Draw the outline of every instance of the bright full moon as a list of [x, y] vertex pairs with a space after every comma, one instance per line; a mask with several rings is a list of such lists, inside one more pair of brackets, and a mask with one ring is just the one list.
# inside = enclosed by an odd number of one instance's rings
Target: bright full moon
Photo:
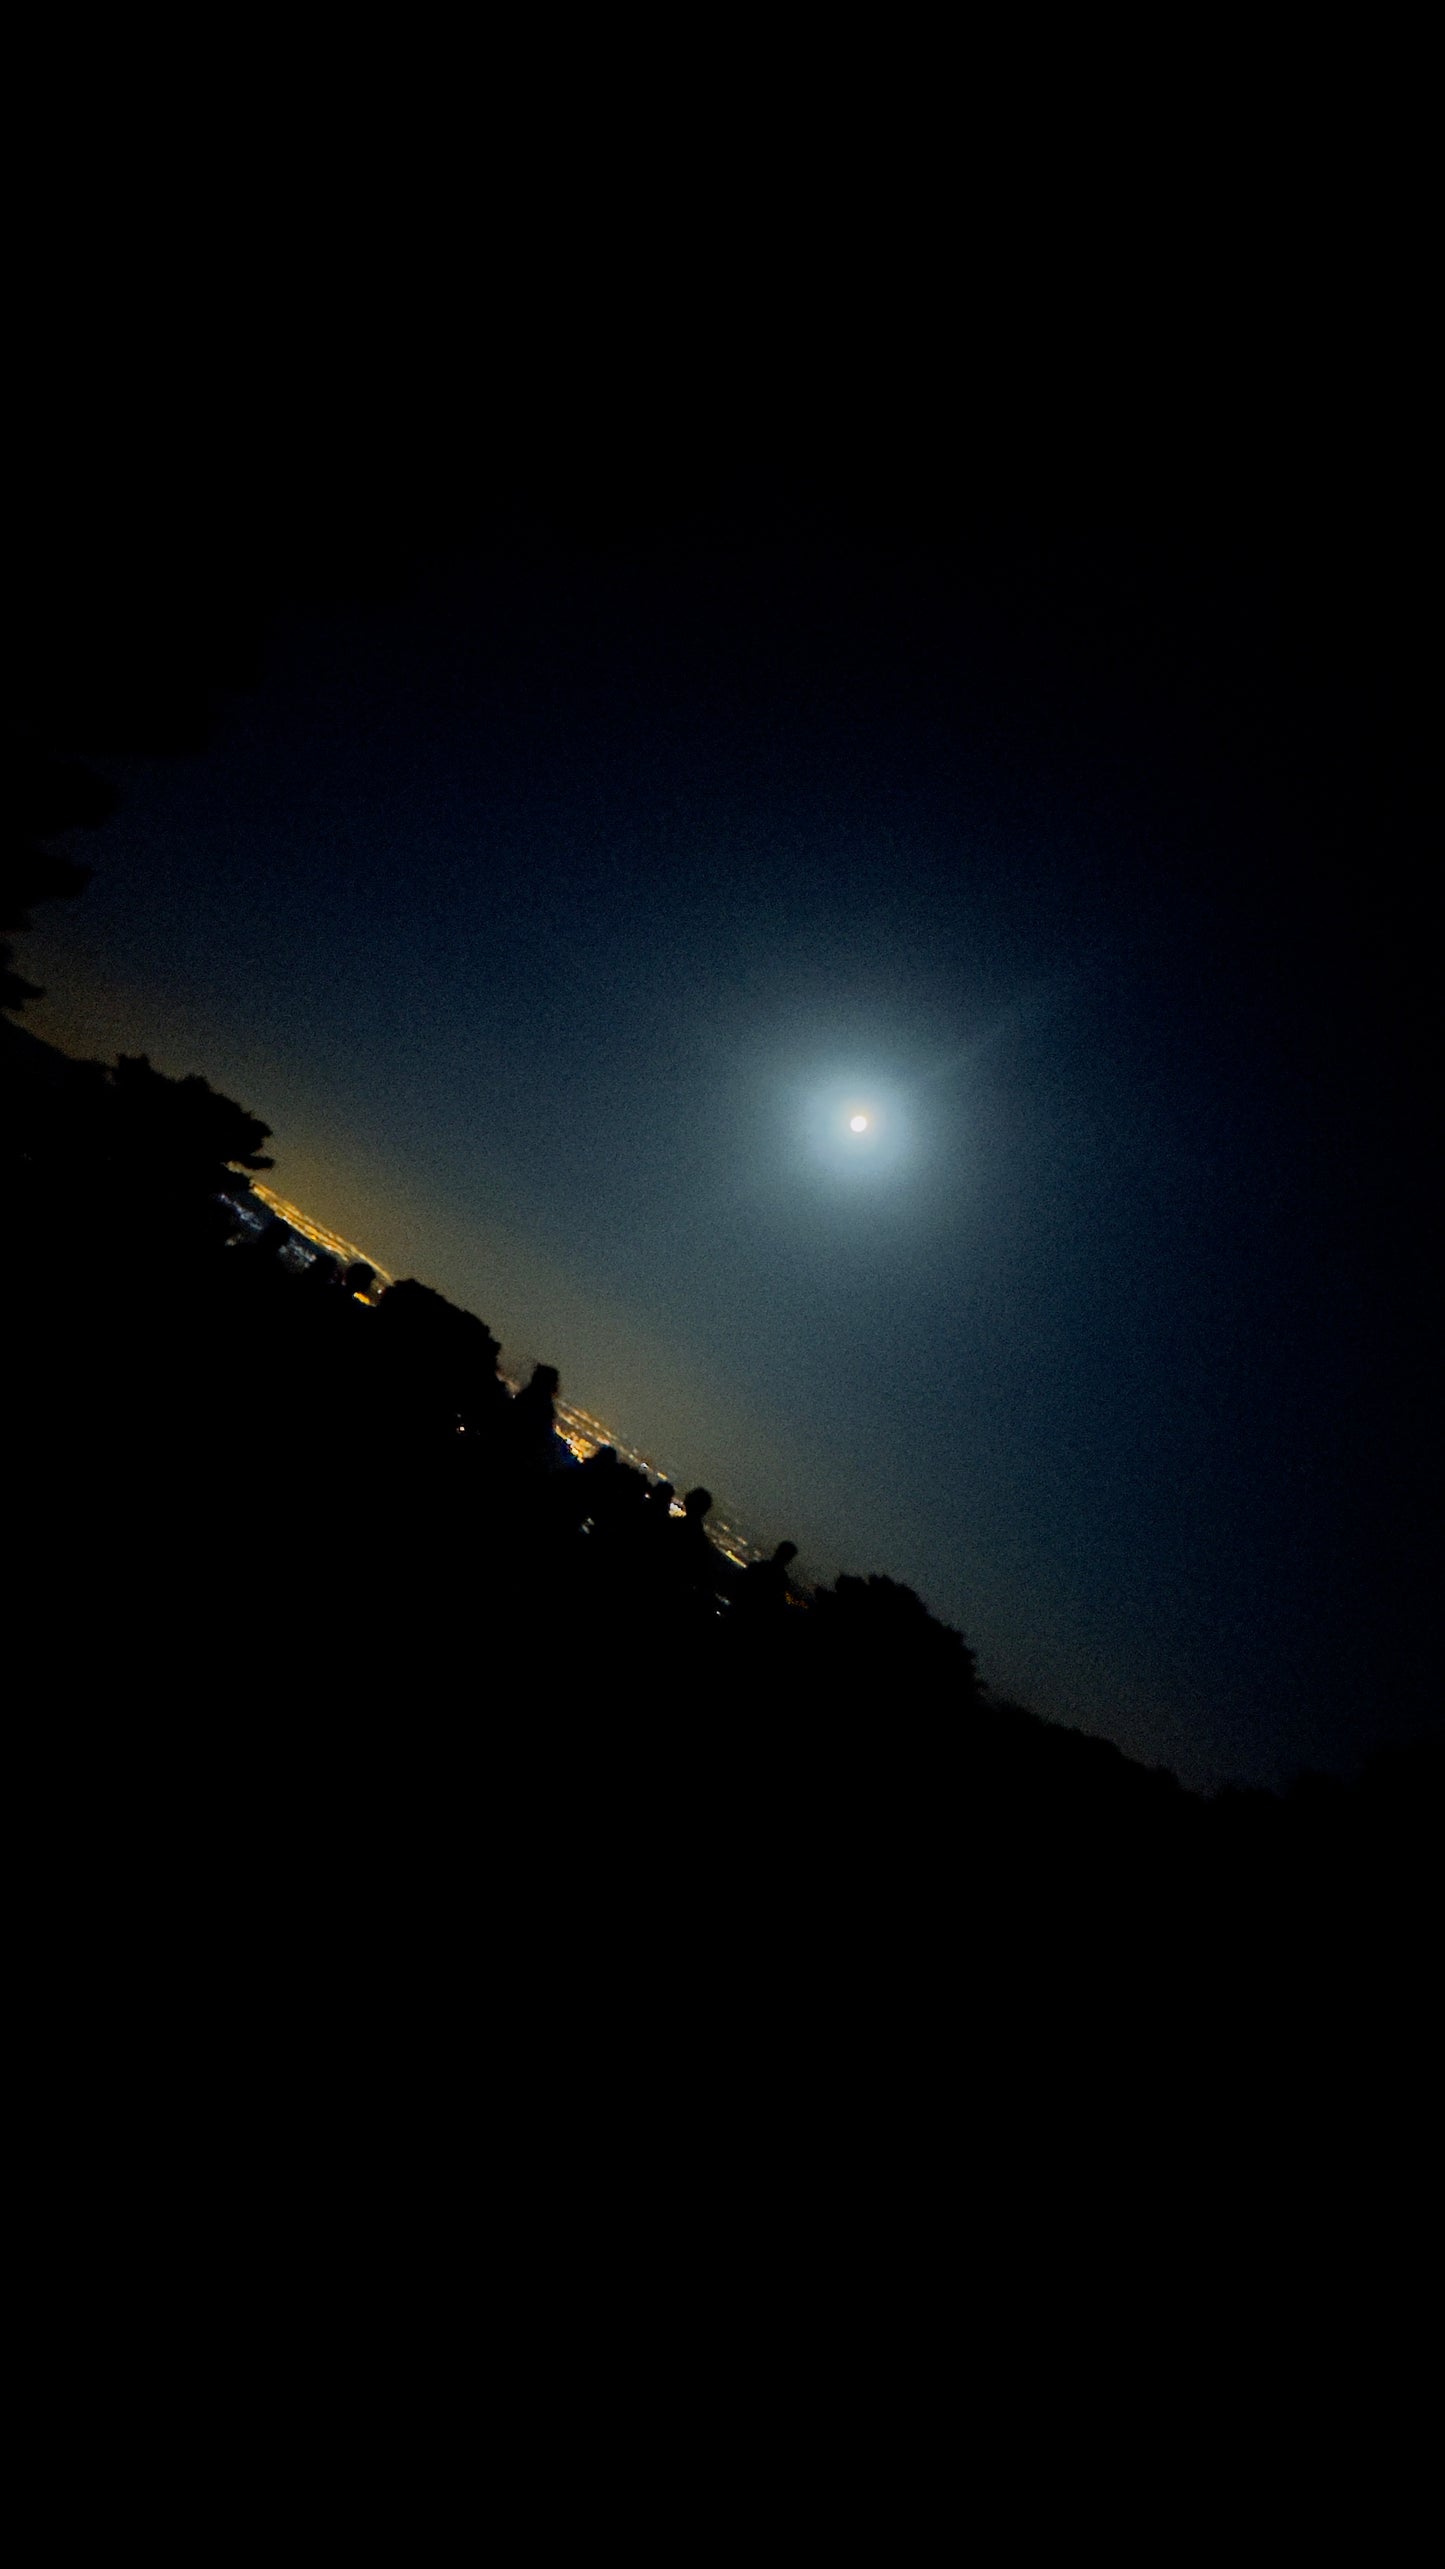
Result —
[[796, 1137], [806, 1156], [856, 1203], [901, 1179], [914, 1155], [908, 1095], [889, 1081], [874, 1062], [845, 1060], [834, 1068], [816, 1072], [812, 1083], [800, 1088], [796, 1100]]

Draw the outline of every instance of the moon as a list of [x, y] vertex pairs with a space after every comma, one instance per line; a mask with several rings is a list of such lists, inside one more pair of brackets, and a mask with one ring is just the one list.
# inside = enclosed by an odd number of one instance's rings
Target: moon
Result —
[[794, 1090], [795, 1138], [807, 1160], [815, 1165], [823, 1184], [857, 1206], [903, 1181], [916, 1155], [910, 1094], [876, 1062], [847, 1058], [804, 1075]]

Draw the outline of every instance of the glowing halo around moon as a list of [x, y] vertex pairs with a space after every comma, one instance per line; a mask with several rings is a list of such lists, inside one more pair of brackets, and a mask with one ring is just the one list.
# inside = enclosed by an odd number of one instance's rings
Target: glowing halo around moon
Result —
[[911, 1168], [916, 1156], [915, 1120], [910, 1093], [874, 1065], [854, 1061], [804, 1072], [793, 1088], [793, 1131], [803, 1156], [826, 1182], [855, 1198], [890, 1189]]

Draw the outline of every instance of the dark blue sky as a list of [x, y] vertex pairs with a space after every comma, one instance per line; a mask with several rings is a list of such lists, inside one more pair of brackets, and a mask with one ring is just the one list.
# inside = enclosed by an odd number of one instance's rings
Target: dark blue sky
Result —
[[[203, 751], [112, 762], [124, 807], [83, 850], [96, 874], [83, 902], [45, 913], [25, 966], [50, 994], [29, 1022], [85, 1051], [145, 1048], [167, 1070], [201, 1069], [274, 1125], [278, 1187], [386, 1262], [441, 1286], [685, 1479], [704, 1478], [766, 1536], [793, 1535], [813, 1570], [884, 1569], [966, 1631], [992, 1684], [1200, 1779], [1342, 1764], [1414, 1717], [1425, 1684], [1412, 1607], [1419, 1572], [1422, 1102], [1413, 1058], [1412, 807], [1394, 791], [1379, 583], [1361, 548], [1267, 505], [1055, 520], [947, 508], [934, 489], [880, 510], [804, 486], [662, 507], [522, 506], [418, 551], [397, 597], [288, 609], [255, 689], [225, 696]], [[853, 1097], [889, 1113], [872, 1158], [849, 1157], [838, 1118]]]

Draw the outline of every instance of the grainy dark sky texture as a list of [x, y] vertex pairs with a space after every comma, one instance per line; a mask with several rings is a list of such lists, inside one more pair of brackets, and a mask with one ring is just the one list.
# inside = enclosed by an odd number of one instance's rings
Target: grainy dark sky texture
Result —
[[[704, 1477], [766, 1536], [794, 1535], [814, 1570], [885, 1569], [968, 1633], [993, 1684], [1200, 1780], [1341, 1765], [1419, 1715], [1424, 1322], [1417, 804], [1401, 756], [1399, 531], [1257, 465], [1206, 492], [1186, 477], [1068, 489], [892, 446], [726, 472], [718, 457], [490, 463], [484, 504], [435, 513], [394, 594], [288, 604], [255, 688], [223, 695], [207, 747], [113, 761], [124, 808], [86, 847], [93, 887], [29, 941], [25, 965], [51, 994], [30, 1022], [82, 1050], [146, 1049], [168, 1071], [200, 1068], [274, 1125], [278, 1187], [392, 1266], [438, 1284], [686, 1480]], [[335, 553], [361, 570], [402, 511], [385, 487], [332, 526]], [[849, 1154], [841, 1116], [855, 1102], [885, 1110], [875, 1149]]]

